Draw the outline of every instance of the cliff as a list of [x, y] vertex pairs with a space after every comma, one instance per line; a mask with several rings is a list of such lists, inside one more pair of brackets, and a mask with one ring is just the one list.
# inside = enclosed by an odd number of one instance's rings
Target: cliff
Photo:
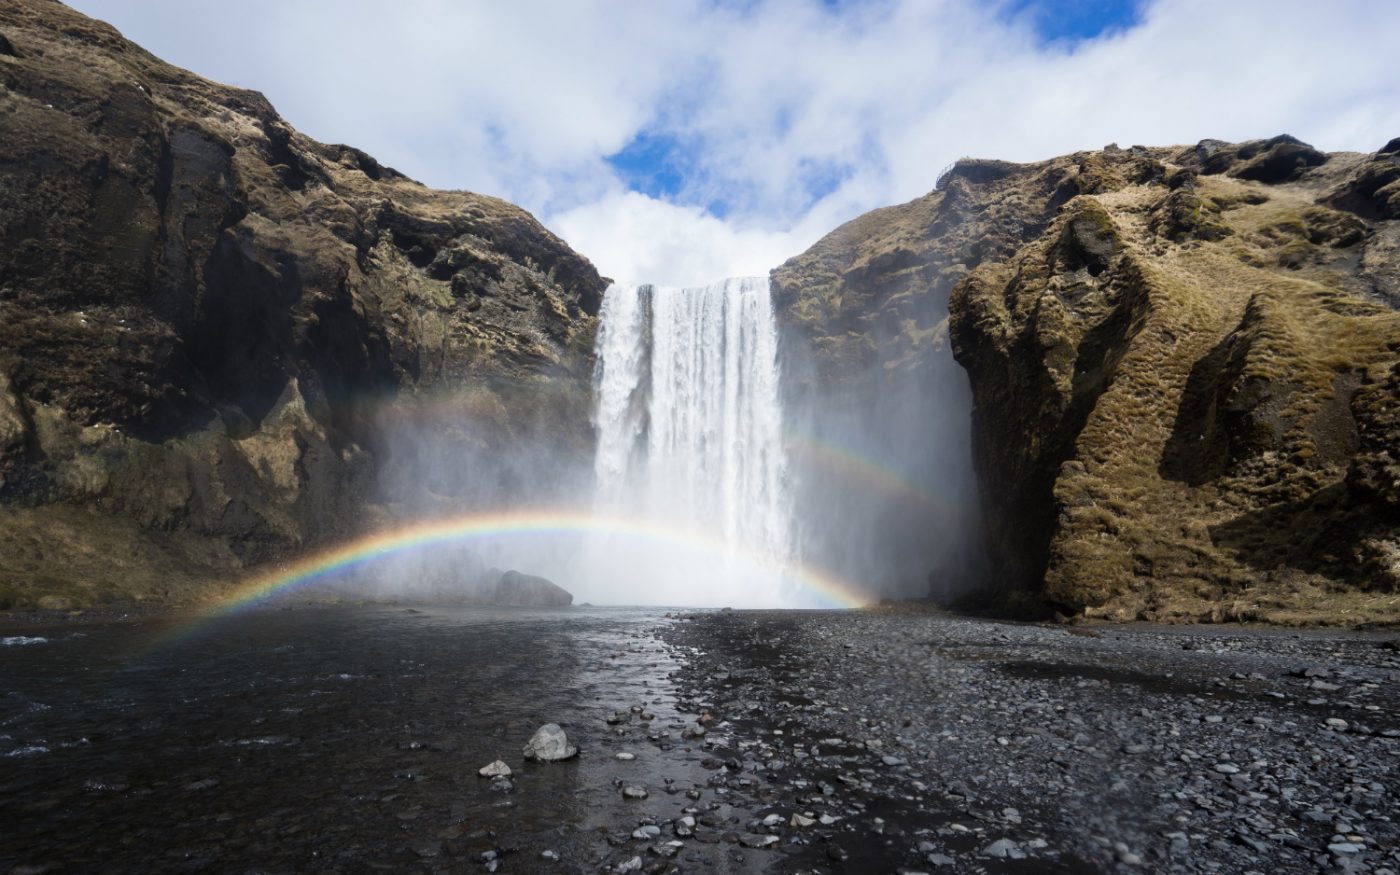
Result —
[[1239, 144], [1205, 141], [1193, 147], [1107, 149], [1028, 164], [963, 159], [924, 198], [857, 218], [775, 272], [785, 321], [817, 351], [820, 379], [839, 387], [844, 374], [883, 355], [886, 369], [916, 368], [942, 354], [948, 343], [967, 374], [972, 396], [972, 460], [978, 477], [991, 576], [1004, 604], [1045, 604], [1067, 613], [1120, 619], [1395, 620], [1400, 586], [1400, 418], [1400, 139], [1371, 155], [1322, 153], [1288, 136]]
[[[108, 26], [48, 0], [21, 0], [0, 5], [0, 605], [29, 603], [46, 593], [53, 604], [190, 595], [210, 579], [329, 538], [344, 537], [432, 503], [470, 506], [479, 488], [445, 474], [415, 491], [392, 473], [416, 470], [444, 453], [464, 462], [506, 458], [524, 442], [541, 441], [564, 461], [589, 457], [588, 390], [596, 313], [606, 284], [590, 264], [516, 206], [488, 196], [429, 190], [351, 147], [318, 143], [290, 128], [261, 94], [208, 81], [157, 60]], [[432, 436], [432, 447], [393, 441], [394, 431]], [[496, 466], [491, 475], [508, 480], [519, 473]]]

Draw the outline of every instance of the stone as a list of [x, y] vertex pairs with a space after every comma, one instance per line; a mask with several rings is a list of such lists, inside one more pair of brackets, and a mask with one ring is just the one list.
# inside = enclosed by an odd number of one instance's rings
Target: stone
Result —
[[558, 724], [548, 723], [539, 728], [524, 747], [523, 754], [526, 759], [544, 762], [552, 762], [570, 759], [578, 754], [578, 749], [568, 742], [566, 733]]
[[621, 792], [624, 798], [632, 800], [643, 800], [648, 798], [649, 794], [647, 790], [639, 786], [632, 785], [624, 786]]
[[508, 777], [512, 775], [512, 771], [506, 763], [498, 759], [487, 765], [480, 768], [478, 771], [479, 776], [486, 778], [494, 778], [498, 776]]
[[995, 858], [1022, 859], [1026, 856], [1017, 843], [1009, 839], [1004, 838], [995, 841], [981, 849], [981, 855]]

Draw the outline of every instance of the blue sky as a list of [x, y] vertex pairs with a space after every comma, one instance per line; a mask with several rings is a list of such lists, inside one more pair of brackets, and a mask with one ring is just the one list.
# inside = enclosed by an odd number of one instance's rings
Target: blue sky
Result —
[[1100, 37], [1105, 34], [1127, 29], [1141, 22], [1144, 0], [1015, 0], [1005, 6], [1004, 16], [1012, 19], [1021, 17], [1029, 21], [1037, 36], [1045, 43], [1073, 43]]
[[[983, 3], [1002, 20], [1012, 26], [1029, 27], [1040, 46], [1070, 49], [1080, 43], [1127, 30], [1141, 22], [1144, 0], [1013, 0], [1005, 4]], [[698, 146], [662, 130], [641, 130], [620, 150], [605, 158], [629, 190], [655, 198], [685, 198], [686, 182], [699, 162]], [[840, 166], [827, 164], [808, 168], [803, 181], [809, 204], [831, 193], [846, 174]], [[724, 219], [730, 211], [724, 198], [720, 196], [698, 203], [710, 214]], [[829, 1], [824, 4], [833, 15], [839, 16], [847, 4]]]
[[520, 203], [616, 279], [694, 284], [730, 274], [763, 273], [854, 215], [926, 193], [943, 167], [963, 154], [1029, 161], [1106, 145], [1190, 143], [1206, 137], [1238, 140], [1289, 132], [1326, 149], [1373, 150], [1400, 132], [1400, 53], [1377, 49], [1400, 44], [1400, 4], [1368, 0], [977, 0], [512, 0], [398, 0], [389, 16], [368, 0], [74, 0], [76, 8], [109, 21], [156, 54], [211, 78], [263, 91], [292, 125], [320, 140], [353, 144], [431, 186], [477, 190]]

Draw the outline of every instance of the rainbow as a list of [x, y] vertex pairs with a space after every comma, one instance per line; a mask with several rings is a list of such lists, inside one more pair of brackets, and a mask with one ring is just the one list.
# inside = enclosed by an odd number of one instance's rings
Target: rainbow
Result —
[[[653, 521], [566, 510], [519, 510], [438, 518], [372, 534], [315, 552], [244, 580], [199, 613], [199, 619], [211, 618], [245, 609], [314, 582], [412, 550], [491, 537], [569, 534], [623, 535], [672, 542], [761, 565], [764, 561], [717, 537], [688, 529], [671, 527]], [[830, 607], [851, 608], [863, 606], [868, 600], [849, 585], [810, 567], [789, 563], [783, 570], [783, 576]]]
[[854, 484], [861, 484], [894, 500], [908, 503], [947, 521], [967, 522], [968, 511], [954, 502], [939, 497], [915, 486], [906, 474], [850, 447], [820, 438], [812, 434], [788, 429], [785, 438], [789, 451], [805, 461]]

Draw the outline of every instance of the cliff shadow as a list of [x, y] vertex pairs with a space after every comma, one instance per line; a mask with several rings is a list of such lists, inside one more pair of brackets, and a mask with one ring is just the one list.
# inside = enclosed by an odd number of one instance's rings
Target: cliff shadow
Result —
[[1229, 442], [1219, 414], [1222, 377], [1230, 360], [1232, 334], [1218, 343], [1209, 353], [1194, 364], [1189, 374], [1178, 408], [1173, 430], [1164, 448], [1159, 465], [1159, 475], [1165, 479], [1199, 486], [1224, 475], [1229, 463]]
[[1362, 542], [1381, 533], [1395, 531], [1397, 520], [1386, 518], [1369, 505], [1356, 503], [1344, 482], [1337, 482], [1296, 500], [1281, 502], [1241, 514], [1227, 522], [1208, 527], [1212, 543], [1217, 547], [1232, 552], [1239, 561], [1260, 572], [1272, 572], [1289, 569], [1354, 580], [1368, 562]]

